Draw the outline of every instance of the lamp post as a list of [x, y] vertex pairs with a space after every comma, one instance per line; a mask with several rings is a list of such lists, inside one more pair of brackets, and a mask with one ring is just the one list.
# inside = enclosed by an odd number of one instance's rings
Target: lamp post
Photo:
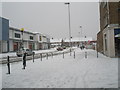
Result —
[[81, 38], [82, 36], [82, 26], [80, 26]]
[[81, 38], [82, 36], [82, 26], [80, 26], [80, 32], [79, 33]]
[[22, 40], [21, 47], [23, 50], [23, 36], [24, 28], [21, 28], [20, 30], [22, 35]]
[[70, 19], [70, 3], [68, 2], [63, 4], [68, 5], [68, 9], [69, 21], [69, 45], [71, 48], [71, 28], [70, 24], [71, 26]]

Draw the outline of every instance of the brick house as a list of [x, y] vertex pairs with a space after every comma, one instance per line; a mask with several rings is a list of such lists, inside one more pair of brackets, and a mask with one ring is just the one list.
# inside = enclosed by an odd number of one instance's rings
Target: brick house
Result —
[[114, 36], [120, 33], [120, 10], [119, 12], [120, 6], [120, 0], [118, 0], [115, 2], [110, 2], [110, 0], [106, 0], [108, 1], [104, 1], [99, 3], [100, 9], [100, 30], [97, 35], [97, 47], [99, 52], [101, 52], [107, 56], [112, 57], [116, 57], [118, 53], [118, 48], [120, 47], [118, 43], [120, 43], [120, 39], [117, 37]]

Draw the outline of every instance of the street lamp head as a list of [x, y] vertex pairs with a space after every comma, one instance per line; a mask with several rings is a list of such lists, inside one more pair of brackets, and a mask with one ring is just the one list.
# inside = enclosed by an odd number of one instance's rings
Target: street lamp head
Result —
[[68, 2], [67, 3], [63, 3], [67, 5], [67, 4], [71, 4]]
[[82, 28], [82, 26], [79, 27]]
[[22, 33], [24, 30], [24, 28], [19, 29], [21, 30]]

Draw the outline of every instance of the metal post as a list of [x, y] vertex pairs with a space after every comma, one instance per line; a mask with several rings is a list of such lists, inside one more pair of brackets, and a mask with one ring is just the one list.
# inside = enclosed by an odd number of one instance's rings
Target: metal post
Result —
[[98, 44], [97, 46], [97, 59], [98, 57]]
[[10, 66], [9, 55], [7, 59], [8, 61], [7, 65], [8, 67], [8, 74], [10, 74]]
[[64, 57], [64, 51], [63, 53], [63, 59]]
[[74, 60], [75, 58], [75, 50], [74, 52]]
[[70, 49], [70, 57], [71, 55], [71, 47]]
[[23, 69], [25, 69], [26, 65], [26, 53], [24, 53], [23, 56]]
[[87, 52], [85, 52], [85, 58], [87, 58]]
[[33, 51], [33, 63], [34, 61], [34, 55], [35, 53]]
[[64, 4], [68, 5], [68, 9], [69, 21], [69, 38], [70, 40], [69, 45], [71, 48], [71, 25], [70, 21], [71, 23], [70, 18], [70, 3], [69, 2]]
[[51, 51], [52, 59], [53, 57], [53, 53]]
[[48, 59], [48, 53], [46, 53], [46, 59]]
[[98, 50], [97, 52], [97, 59], [98, 57]]
[[40, 54], [41, 60], [42, 62], [42, 53]]

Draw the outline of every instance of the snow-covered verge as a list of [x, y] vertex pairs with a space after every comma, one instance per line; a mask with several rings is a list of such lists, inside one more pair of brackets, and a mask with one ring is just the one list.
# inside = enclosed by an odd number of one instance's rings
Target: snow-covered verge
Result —
[[[50, 49], [44, 50], [39, 50], [33, 51], [37, 54], [38, 53], [42, 53], [51, 52], [58, 51], [54, 48]], [[0, 58], [3, 58], [9, 56], [7, 55], [12, 56], [16, 56], [16, 52], [11, 52], [7, 53], [4, 53], [0, 54]]]
[[[75, 48], [74, 46], [73, 48], [69, 49], [71, 48], [67, 48], [61, 51], [58, 51], [58, 50], [54, 48], [54, 49], [47, 50], [43, 50], [35, 51], [34, 59], [36, 59], [41, 58], [41, 54], [42, 54], [42, 58], [45, 57], [47, 57], [48, 54], [48, 57], [54, 55], [52, 56], [62, 54], [64, 53], [62, 52], [66, 53], [70, 53], [70, 50], [72, 52]], [[10, 58], [10, 63], [22, 61], [22, 57], [19, 57], [15, 56], [17, 57], [11, 56], [10, 56], [9, 60]], [[8, 57], [3, 57], [5, 58], [0, 59], [0, 64], [4, 64], [8, 63], [7, 58]], [[26, 60], [33, 60], [33, 55], [32, 56], [28, 56], [27, 55]]]
[[[53, 57], [49, 57], [48, 61], [45, 57], [42, 62], [40, 59], [35, 59], [35, 60], [34, 64], [32, 61], [27, 61], [27, 66], [25, 70], [22, 69], [22, 62], [12, 63], [11, 66], [11, 74], [9, 75], [5, 73], [7, 73], [7, 69], [6, 65], [3, 65], [2, 68], [2, 87], [5, 88], [117, 88], [118, 86], [118, 59], [116, 58], [110, 58], [99, 54], [99, 58], [96, 57], [96, 52], [92, 50], [85, 50], [81, 51], [80, 49], [76, 49], [76, 56], [74, 60], [73, 56], [73, 52], [71, 57], [69, 54], [65, 54], [64, 60], [62, 56], [62, 55], [55, 56], [52, 58]], [[88, 56], [86, 59], [85, 56], [85, 51], [87, 51]]]

